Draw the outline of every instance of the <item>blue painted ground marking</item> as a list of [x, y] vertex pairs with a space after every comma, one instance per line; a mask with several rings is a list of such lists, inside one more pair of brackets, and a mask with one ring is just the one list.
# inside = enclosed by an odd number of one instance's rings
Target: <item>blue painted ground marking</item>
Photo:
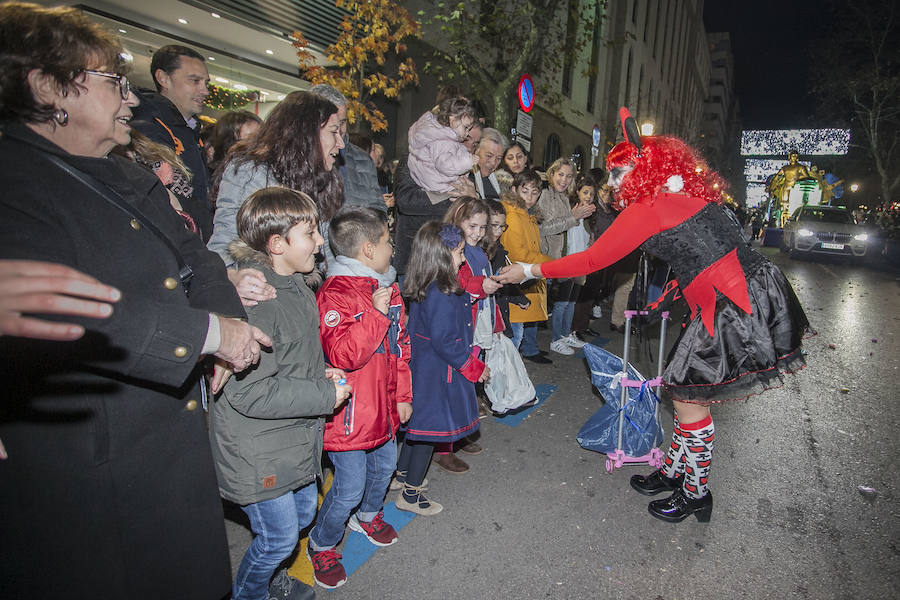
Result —
[[[588, 342], [595, 346], [603, 348], [607, 344], [611, 341], [609, 340], [611, 339], [599, 336]], [[584, 354], [583, 349], [577, 349], [574, 355], [575, 358], [585, 358]]]
[[549, 384], [537, 384], [535, 387], [536, 395], [538, 399], [538, 403], [524, 410], [512, 412], [503, 416], [497, 416], [493, 418], [495, 422], [514, 427], [518, 426], [522, 422], [551, 395], [558, 389], [558, 386]]
[[[374, 555], [379, 547], [371, 543], [363, 534], [348, 530], [349, 535], [342, 551], [342, 562], [348, 577]], [[384, 519], [398, 532], [415, 517], [415, 513], [398, 510], [393, 502], [387, 502], [384, 506]], [[316, 592], [321, 590], [317, 587]], [[401, 539], [398, 543], [402, 543]]]

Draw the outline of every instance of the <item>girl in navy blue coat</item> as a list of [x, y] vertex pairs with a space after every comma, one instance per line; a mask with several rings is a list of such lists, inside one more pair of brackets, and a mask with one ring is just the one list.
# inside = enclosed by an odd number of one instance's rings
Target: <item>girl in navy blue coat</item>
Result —
[[491, 372], [477, 357], [477, 351], [473, 346], [472, 309], [470, 295], [461, 290], [457, 275], [460, 267], [465, 261], [462, 230], [453, 225], [431, 221], [422, 226], [414, 239], [403, 290], [410, 303], [408, 330], [411, 342], [410, 367], [412, 375], [413, 411], [398, 462], [398, 475], [404, 478], [404, 487], [396, 503], [397, 508], [425, 515], [438, 514], [442, 506], [425, 498], [423, 482], [435, 443], [452, 443], [476, 431], [480, 424], [473, 382], [485, 382]]

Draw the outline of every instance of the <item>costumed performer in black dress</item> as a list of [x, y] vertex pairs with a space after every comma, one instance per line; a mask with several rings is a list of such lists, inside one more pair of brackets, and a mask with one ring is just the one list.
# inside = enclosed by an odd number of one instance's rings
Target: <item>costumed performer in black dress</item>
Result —
[[[520, 264], [506, 267], [497, 279], [506, 284], [538, 277], [557, 279], [585, 275], [611, 265], [638, 247], [670, 264], [678, 279], [665, 289], [671, 299], [681, 293], [692, 311], [669, 355], [661, 381], [666, 395], [674, 401], [675, 415], [673, 435], [661, 468], [648, 476], [633, 476], [631, 486], [646, 496], [670, 490], [670, 497], [649, 503], [649, 513], [663, 520], [677, 523], [694, 513], [700, 521], [708, 521], [712, 511], [712, 495], [707, 487], [715, 433], [709, 407], [714, 403], [746, 398], [782, 384], [782, 373], [791, 373], [806, 366], [800, 342], [810, 330], [808, 320], [790, 284], [777, 267], [742, 241], [741, 233], [720, 207], [723, 183], [692, 148], [672, 136], [639, 136], [627, 109], [620, 110], [627, 139], [613, 148], [607, 158], [610, 181], [622, 213], [589, 250], [538, 265]], [[650, 306], [660, 308], [663, 298]]]

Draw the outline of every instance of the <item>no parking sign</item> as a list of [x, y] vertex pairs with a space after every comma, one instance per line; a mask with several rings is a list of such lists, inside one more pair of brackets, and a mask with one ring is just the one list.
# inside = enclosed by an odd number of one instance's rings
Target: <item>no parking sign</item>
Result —
[[520, 79], [518, 85], [518, 98], [521, 109], [527, 113], [533, 109], [534, 105], [534, 88], [532, 79], [526, 72]]

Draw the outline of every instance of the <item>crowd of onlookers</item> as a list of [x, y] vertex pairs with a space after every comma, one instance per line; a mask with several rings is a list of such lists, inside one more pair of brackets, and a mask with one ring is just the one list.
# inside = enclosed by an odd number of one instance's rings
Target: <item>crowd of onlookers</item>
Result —
[[[65, 586], [74, 596], [217, 598], [231, 590], [234, 598], [311, 597], [312, 591], [276, 568], [295, 549], [299, 531], [313, 522], [308, 550], [318, 584], [332, 589], [347, 580], [337, 547], [347, 526], [381, 546], [398, 541], [382, 510], [387, 489], [398, 490], [397, 508], [430, 516], [442, 508], [428, 497], [425, 474], [430, 463], [457, 474], [469, 468], [456, 452], [479, 454], [478, 418], [492, 408], [483, 389], [504, 370], [485, 365], [492, 347], [510, 343], [519, 351], [512, 360], [553, 361], [537, 344], [537, 327], [549, 326], [552, 354], [569, 355], [598, 333], [589, 327], [603, 297], [613, 297], [611, 328], [620, 329], [635, 266], [628, 261], [583, 278], [501, 286], [493, 277], [505, 264], [541, 262], [585, 250], [611, 223], [616, 214], [602, 169], [579, 173], [570, 161], [558, 158], [543, 173], [534, 169], [526, 148], [485, 123], [463, 91], [447, 87], [409, 130], [409, 154], [389, 160], [384, 147], [364, 135], [348, 134], [347, 101], [334, 87], [322, 85], [289, 94], [262, 120], [249, 111], [225, 112], [209, 127], [201, 120], [209, 77], [203, 56], [184, 46], [164, 46], [151, 57], [154, 90], [135, 90], [126, 77], [119, 39], [74, 10], [7, 2], [0, 6], [0, 153], [4, 160], [0, 255], [2, 359], [9, 386], [0, 413], [0, 510], [3, 514], [0, 578], [13, 586], [10, 598]], [[220, 495], [246, 511], [255, 535], [233, 581], [229, 573]], [[334, 480], [317, 515], [316, 502], [323, 449], [334, 468]]]

